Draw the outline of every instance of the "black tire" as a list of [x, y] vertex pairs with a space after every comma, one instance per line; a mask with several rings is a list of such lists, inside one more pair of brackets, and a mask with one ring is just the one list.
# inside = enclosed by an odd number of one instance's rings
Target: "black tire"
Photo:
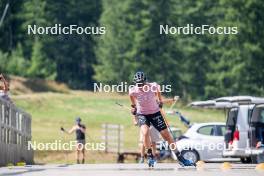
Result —
[[192, 149], [188, 149], [190, 150], [183, 150], [181, 153], [182, 156], [186, 159], [190, 160], [190, 158], [185, 155], [191, 155], [192, 156], [191, 160], [195, 163], [200, 160], [200, 157], [197, 151]]
[[240, 158], [241, 162], [244, 164], [248, 164], [252, 162], [251, 157], [246, 157], [244, 158]]
[[251, 163], [253, 164], [257, 164], [258, 162], [258, 157], [256, 155], [252, 155], [254, 156], [251, 156]]
[[124, 163], [125, 158], [123, 154], [119, 154], [117, 159], [117, 163]]

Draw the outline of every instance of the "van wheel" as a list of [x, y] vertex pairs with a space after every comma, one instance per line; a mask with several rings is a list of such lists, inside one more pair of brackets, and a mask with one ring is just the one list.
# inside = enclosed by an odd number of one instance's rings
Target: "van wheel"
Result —
[[181, 153], [181, 154], [184, 158], [185, 159], [190, 160], [195, 163], [198, 161], [199, 161], [200, 158], [198, 152], [194, 150], [188, 149], [190, 150], [183, 150]]
[[244, 158], [240, 158], [240, 159], [243, 164], [247, 164], [252, 162], [251, 157], [246, 157]]

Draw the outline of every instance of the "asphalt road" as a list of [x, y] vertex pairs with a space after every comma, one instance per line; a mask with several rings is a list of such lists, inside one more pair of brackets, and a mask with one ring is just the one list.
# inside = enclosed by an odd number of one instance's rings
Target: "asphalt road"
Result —
[[73, 175], [81, 176], [85, 175], [86, 176], [180, 176], [193, 176], [197, 175], [202, 176], [210, 176], [208, 175], [217, 176], [264, 176], [264, 170], [260, 171], [254, 169], [256, 165], [238, 164], [231, 164], [231, 168], [227, 169], [223, 169], [223, 163], [207, 163], [197, 168], [192, 167], [184, 168], [175, 163], [168, 163], [170, 164], [162, 163], [158, 163], [154, 169], [149, 169], [146, 164], [96, 164], [74, 165], [42, 165], [26, 166], [6, 167], [0, 168], [0, 176], [4, 175], [33, 176], [75, 176]]

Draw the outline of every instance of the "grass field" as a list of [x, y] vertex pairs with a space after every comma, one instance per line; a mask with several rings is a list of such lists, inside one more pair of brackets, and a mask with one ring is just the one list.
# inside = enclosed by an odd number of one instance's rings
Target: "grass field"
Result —
[[[83, 120], [83, 122], [87, 127], [88, 136], [87, 141], [92, 140], [97, 142], [101, 142], [101, 126], [103, 123], [122, 124], [124, 127], [124, 149], [137, 151], [138, 134], [139, 130], [138, 127], [133, 126], [132, 123], [130, 112], [116, 105], [115, 102], [117, 101], [129, 106], [128, 97], [124, 95], [104, 93], [96, 93], [85, 91], [70, 91], [67, 93], [53, 93], [49, 92], [45, 93], [36, 93], [12, 96], [13, 101], [20, 107], [32, 115], [32, 131], [33, 141], [40, 142], [52, 142], [55, 140], [74, 140], [74, 135], [65, 137], [59, 130], [61, 126], [68, 129], [73, 125], [76, 116], [80, 116]], [[224, 116], [222, 111], [203, 110], [193, 109], [177, 105], [175, 107], [185, 116], [193, 122], [225, 121]], [[172, 115], [168, 115], [167, 118], [170, 124], [180, 128], [185, 132], [186, 128], [179, 121], [177, 117]], [[48, 157], [49, 153], [37, 153], [38, 161], [47, 162], [43, 157], [50, 158], [49, 162], [61, 162], [61, 157]], [[54, 155], [51, 152], [50, 155]]]

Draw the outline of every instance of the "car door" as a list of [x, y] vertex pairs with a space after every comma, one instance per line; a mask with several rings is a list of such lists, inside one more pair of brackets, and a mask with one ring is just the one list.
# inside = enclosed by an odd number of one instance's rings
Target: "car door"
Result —
[[216, 128], [216, 125], [207, 125], [200, 127], [197, 131], [197, 139], [199, 139], [202, 146], [202, 150], [199, 151], [203, 153], [203, 158], [205, 159], [220, 158], [222, 155], [222, 151], [220, 151], [218, 147], [219, 143], [224, 143], [224, 139], [223, 136], [217, 136], [217, 134], [216, 130], [220, 130]]
[[215, 135], [214, 141], [216, 145], [216, 148], [215, 153], [217, 157], [218, 158], [222, 158], [222, 154], [224, 149], [225, 144], [224, 139], [224, 135], [226, 132], [225, 133], [226, 129], [226, 126], [224, 125], [215, 125], [215, 132], [214, 137]]

